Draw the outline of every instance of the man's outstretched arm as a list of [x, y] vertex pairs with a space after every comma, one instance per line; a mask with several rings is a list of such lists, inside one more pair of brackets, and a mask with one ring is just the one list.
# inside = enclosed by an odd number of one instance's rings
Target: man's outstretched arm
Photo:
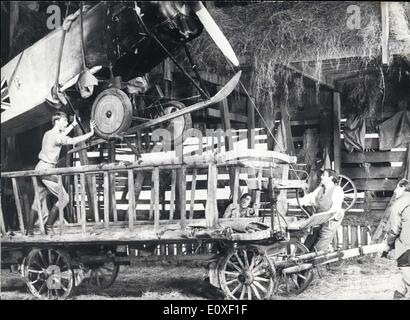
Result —
[[75, 145], [88, 139], [94, 135], [95, 121], [90, 121], [90, 132], [86, 134], [79, 136], [71, 138], [72, 137], [65, 137], [62, 142], [62, 144], [69, 145]]

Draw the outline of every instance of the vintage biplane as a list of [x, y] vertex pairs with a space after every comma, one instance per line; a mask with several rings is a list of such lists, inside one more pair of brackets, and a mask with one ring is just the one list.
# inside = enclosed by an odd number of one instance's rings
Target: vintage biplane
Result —
[[[122, 138], [126, 134], [131, 134], [143, 129], [159, 125], [170, 126], [175, 118], [177, 123], [182, 124], [181, 133], [189, 123], [190, 113], [205, 108], [226, 98], [236, 86], [240, 77], [240, 70], [215, 96], [210, 97], [201, 82], [186, 44], [200, 35], [204, 28], [225, 56], [234, 66], [238, 66], [239, 62], [229, 43], [205, 7], [201, 2], [175, 1], [158, 2], [121, 1], [119, 2], [103, 2], [90, 6], [79, 5], [79, 10], [65, 17], [63, 25], [17, 55], [1, 69], [2, 79], [2, 99], [1, 132], [3, 137], [19, 133], [48, 122], [52, 113], [58, 109], [77, 115], [79, 111], [96, 121], [96, 132], [99, 137], [92, 145], [112, 139]], [[146, 74], [167, 58], [171, 59], [199, 92], [200, 99], [190, 106], [163, 96], [159, 87], [148, 83]], [[197, 76], [196, 80], [175, 58], [175, 54], [185, 48], [193, 71]], [[158, 98], [147, 101], [142, 98], [149, 89], [157, 93]]]

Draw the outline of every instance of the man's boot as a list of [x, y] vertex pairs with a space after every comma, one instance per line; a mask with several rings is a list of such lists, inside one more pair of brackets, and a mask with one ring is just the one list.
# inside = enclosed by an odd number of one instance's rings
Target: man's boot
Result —
[[32, 209], [31, 210], [29, 214], [27, 225], [27, 230], [26, 234], [31, 237], [35, 236], [34, 235], [34, 226], [35, 222], [37, 219], [37, 211], [36, 211]]
[[49, 214], [47, 221], [44, 226], [46, 235], [51, 233], [54, 234], [53, 227], [54, 224], [58, 217], [59, 213], [58, 207], [54, 206], [53, 207], [50, 211]]

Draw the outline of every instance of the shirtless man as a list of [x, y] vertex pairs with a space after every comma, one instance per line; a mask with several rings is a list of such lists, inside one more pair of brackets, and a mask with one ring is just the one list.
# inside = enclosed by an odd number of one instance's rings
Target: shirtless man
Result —
[[[94, 135], [95, 121], [90, 121], [90, 132], [86, 134], [72, 138], [67, 136], [77, 124], [76, 119], [69, 127], [67, 115], [63, 112], [58, 111], [53, 114], [52, 119], [53, 128], [45, 133], [42, 142], [42, 148], [39, 154], [39, 161], [34, 170], [40, 170], [54, 168], [58, 161], [62, 145], [75, 145], [88, 139]], [[42, 176], [41, 180], [45, 187], [41, 185], [39, 186], [40, 202], [41, 205], [45, 205], [45, 201], [46, 197], [49, 192], [58, 198], [60, 190], [58, 183], [58, 175]], [[58, 216], [59, 210], [60, 200], [58, 200], [50, 211], [47, 221], [44, 226], [46, 234], [53, 232], [52, 228]], [[37, 207], [34, 200], [31, 210], [28, 223], [27, 233], [30, 237], [34, 235], [34, 224], [38, 216]], [[62, 199], [61, 199], [63, 208], [69, 203], [69, 196], [63, 187], [62, 191]]]

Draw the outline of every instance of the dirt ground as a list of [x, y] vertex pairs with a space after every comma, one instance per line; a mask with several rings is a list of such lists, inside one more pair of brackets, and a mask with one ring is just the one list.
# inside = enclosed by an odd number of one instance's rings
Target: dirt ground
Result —
[[[133, 299], [152, 300], [161, 299], [166, 300], [193, 299], [223, 299], [222, 293], [203, 280], [207, 275], [205, 269], [182, 266], [174, 267], [142, 267], [138, 268], [126, 266], [122, 266], [116, 282], [108, 289], [98, 292], [83, 286], [76, 288], [70, 298], [75, 300], [92, 299], [102, 300], [121, 299]], [[281, 297], [275, 297], [272, 299], [303, 299], [320, 300], [324, 299], [337, 300], [372, 300], [376, 299], [391, 300], [396, 286], [400, 280], [400, 276], [394, 261], [375, 257], [367, 257], [361, 260], [345, 261], [332, 264], [329, 271], [326, 267], [320, 267], [321, 278], [315, 270], [315, 279], [306, 291], [297, 296]], [[34, 299], [28, 292], [20, 275], [3, 270], [1, 274], [1, 299]]]

